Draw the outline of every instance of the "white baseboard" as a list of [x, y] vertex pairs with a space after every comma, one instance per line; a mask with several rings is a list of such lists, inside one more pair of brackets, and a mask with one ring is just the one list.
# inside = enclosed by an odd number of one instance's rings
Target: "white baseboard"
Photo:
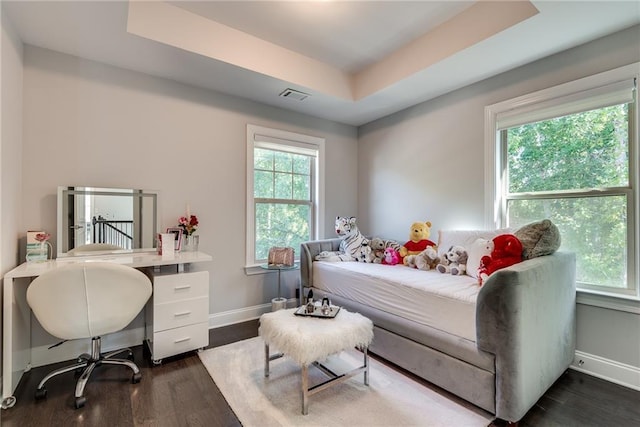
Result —
[[[31, 358], [31, 367], [37, 367], [68, 360], [74, 359], [83, 353], [90, 353], [91, 347], [91, 339], [67, 341], [56, 347], [49, 349], [50, 345], [37, 347], [32, 347]], [[144, 339], [144, 327], [128, 329], [101, 337], [101, 347], [103, 352], [108, 352], [116, 349], [136, 346], [142, 344]]]
[[[263, 314], [271, 311], [271, 304], [260, 304], [262, 305], [255, 306], [213, 314], [209, 316], [209, 328], [215, 328], [257, 319]], [[287, 307], [290, 308], [296, 307], [298, 303], [296, 298], [287, 299]]]
[[576, 351], [573, 363], [570, 368], [583, 373], [629, 388], [640, 391], [640, 368], [615, 361], [598, 356], [578, 351]]
[[[31, 367], [37, 367], [68, 360], [74, 359], [82, 353], [90, 353], [91, 347], [91, 339], [68, 341], [52, 349], [47, 348], [54, 343], [43, 346], [33, 347], [31, 353]], [[209, 315], [209, 329], [257, 319], [263, 314], [271, 311], [271, 304], [264, 304], [256, 306]], [[144, 327], [125, 330], [104, 336], [101, 343], [103, 353], [116, 349], [136, 346], [142, 344], [144, 340]], [[297, 307], [297, 299], [292, 298], [287, 301], [287, 307]]]

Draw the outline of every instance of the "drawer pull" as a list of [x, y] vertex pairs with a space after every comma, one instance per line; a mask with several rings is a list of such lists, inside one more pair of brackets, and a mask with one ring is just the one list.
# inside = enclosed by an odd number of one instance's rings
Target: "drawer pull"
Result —
[[181, 285], [183, 286], [178, 286], [174, 287], [174, 290], [182, 290], [191, 288], [191, 285]]
[[184, 316], [192, 314], [191, 313], [191, 311], [183, 311], [185, 312], [176, 313], [175, 312], [174, 317]]
[[188, 341], [192, 338], [188, 337], [184, 337], [186, 338], [179, 339], [174, 341], [175, 344], [183, 342]]

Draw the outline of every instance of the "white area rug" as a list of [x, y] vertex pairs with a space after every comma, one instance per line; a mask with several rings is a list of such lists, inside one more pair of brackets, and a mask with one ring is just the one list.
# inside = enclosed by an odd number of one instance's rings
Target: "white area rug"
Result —
[[[262, 338], [257, 337], [228, 345], [207, 350], [199, 353], [201, 360], [244, 427], [289, 426], [448, 426], [487, 426], [493, 418], [489, 414], [479, 409], [462, 405], [370, 358], [370, 384], [367, 388], [363, 383], [363, 376], [359, 375], [311, 396], [308, 416], [301, 415], [302, 402], [300, 367], [287, 357], [271, 361], [270, 378], [264, 378], [264, 346]], [[328, 360], [333, 368], [338, 369], [339, 365], [346, 370], [362, 364], [363, 354], [352, 349]], [[310, 367], [310, 385], [322, 383], [327, 377], [314, 367]]]

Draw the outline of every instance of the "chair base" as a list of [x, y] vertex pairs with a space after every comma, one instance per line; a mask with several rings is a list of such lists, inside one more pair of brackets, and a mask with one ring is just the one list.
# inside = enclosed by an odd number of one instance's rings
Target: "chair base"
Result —
[[[100, 337], [92, 337], [91, 354], [84, 353], [79, 356], [76, 363], [53, 371], [46, 375], [38, 385], [35, 394], [35, 399], [41, 399], [46, 397], [46, 392], [45, 383], [50, 379], [58, 375], [72, 371], [82, 372], [76, 384], [75, 395], [75, 405], [76, 409], [83, 407], [87, 401], [84, 395], [84, 390], [89, 379], [94, 369], [102, 364], [121, 365], [129, 367], [133, 372], [131, 381], [133, 384], [140, 382], [142, 376], [138, 367], [133, 361], [133, 352], [128, 348], [123, 349], [104, 354], [101, 353], [101, 341]], [[128, 359], [119, 359], [113, 357], [124, 352], [128, 353]]]

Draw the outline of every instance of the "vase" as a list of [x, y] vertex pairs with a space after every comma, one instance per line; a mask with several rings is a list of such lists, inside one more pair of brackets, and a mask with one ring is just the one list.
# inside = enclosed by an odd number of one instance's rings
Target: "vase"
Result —
[[52, 252], [51, 244], [47, 241], [43, 241], [38, 243], [39, 244], [27, 248], [26, 256], [26, 260], [28, 263], [37, 262], [44, 262], [48, 260], [50, 251]]
[[194, 252], [198, 251], [199, 241], [199, 235], [183, 235], [183, 238], [182, 251], [189, 252]]

